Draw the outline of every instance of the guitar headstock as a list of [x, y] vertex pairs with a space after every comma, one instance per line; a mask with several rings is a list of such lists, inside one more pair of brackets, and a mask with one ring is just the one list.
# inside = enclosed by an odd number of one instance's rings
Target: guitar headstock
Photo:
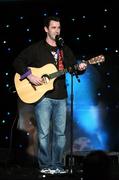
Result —
[[94, 64], [101, 63], [105, 61], [105, 59], [104, 55], [101, 55], [94, 57], [88, 60], [89, 65], [90, 64]]

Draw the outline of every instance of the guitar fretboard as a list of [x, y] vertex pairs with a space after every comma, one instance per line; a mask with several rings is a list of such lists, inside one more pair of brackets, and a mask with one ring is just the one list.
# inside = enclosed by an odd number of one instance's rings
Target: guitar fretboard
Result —
[[61, 70], [53, 73], [49, 75], [49, 78], [52, 79], [56, 77], [58, 77], [66, 73], [67, 71], [67, 69], [63, 69], [65, 70]]

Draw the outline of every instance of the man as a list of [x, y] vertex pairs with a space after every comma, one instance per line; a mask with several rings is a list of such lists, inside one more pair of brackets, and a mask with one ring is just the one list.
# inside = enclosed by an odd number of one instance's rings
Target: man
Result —
[[[52, 173], [50, 174], [59, 173], [65, 173], [64, 168], [63, 159], [63, 155], [65, 146], [66, 136], [65, 138], [66, 116], [66, 103], [67, 93], [65, 81], [65, 73], [55, 79], [54, 84], [54, 89], [46, 92], [38, 101], [34, 103], [34, 107], [36, 119], [37, 126], [38, 144], [38, 161], [41, 173]], [[21, 75], [21, 81], [27, 79], [32, 85], [37, 86], [41, 86], [49, 80], [49, 79], [34, 75], [31, 71], [29, 67], [34, 67], [41, 68], [45, 65], [50, 63], [54, 65], [57, 69], [62, 71], [65, 67], [71, 72], [74, 70], [78, 71], [82, 71], [86, 69], [87, 65], [83, 62], [76, 66], [74, 66], [76, 59], [69, 47], [65, 45], [63, 40], [60, 36], [61, 26], [59, 17], [47, 17], [44, 22], [44, 30], [46, 34], [46, 38], [32, 45], [21, 52], [15, 60], [13, 64], [16, 71], [18, 73]]]

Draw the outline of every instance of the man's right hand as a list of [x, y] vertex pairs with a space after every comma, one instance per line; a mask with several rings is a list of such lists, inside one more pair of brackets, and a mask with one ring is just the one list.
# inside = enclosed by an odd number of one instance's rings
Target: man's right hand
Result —
[[37, 86], [40, 85], [42, 85], [44, 83], [44, 79], [40, 77], [36, 76], [32, 74], [31, 74], [27, 76], [27, 78], [30, 82], [31, 83]]

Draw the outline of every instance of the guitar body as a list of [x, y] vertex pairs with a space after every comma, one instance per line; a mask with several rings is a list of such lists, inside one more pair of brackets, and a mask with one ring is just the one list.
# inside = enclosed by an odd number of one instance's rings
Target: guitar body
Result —
[[[15, 87], [18, 95], [23, 102], [28, 103], [33, 103], [37, 101], [48, 91], [53, 89], [53, 85], [54, 81], [56, 78], [57, 77], [50, 79], [48, 79], [48, 82], [43, 84], [43, 85], [36, 86], [31, 84], [26, 78], [24, 80], [20, 80], [20, 75], [17, 73], [16, 72], [14, 79]], [[58, 71], [56, 67], [52, 64], [48, 64], [40, 68], [38, 68], [30, 67], [32, 74], [33, 74], [40, 77], [45, 76], [49, 76], [49, 74], [54, 73]]]

